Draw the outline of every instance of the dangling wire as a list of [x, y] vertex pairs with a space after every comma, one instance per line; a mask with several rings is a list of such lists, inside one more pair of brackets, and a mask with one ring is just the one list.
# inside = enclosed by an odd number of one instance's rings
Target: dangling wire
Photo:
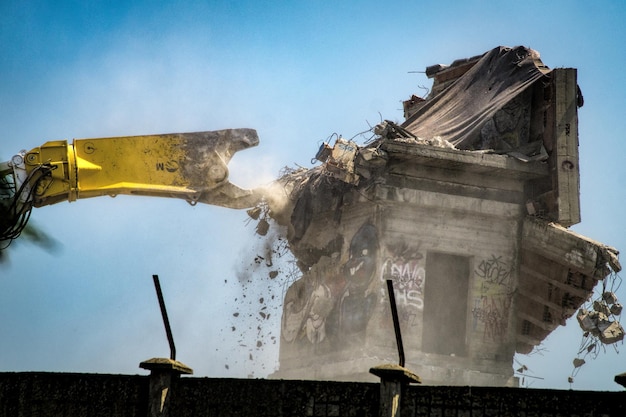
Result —
[[[622, 308], [615, 296], [615, 294], [621, 285], [621, 277], [614, 271], [604, 278], [601, 288], [601, 293], [589, 300], [584, 307], [585, 310], [592, 310], [603, 315], [606, 323], [618, 322], [621, 315]], [[619, 354], [618, 345], [619, 340], [612, 341], [607, 343], [602, 337], [597, 327], [595, 332], [591, 331], [585, 331], [582, 336], [577, 355], [573, 362], [573, 369], [568, 379], [569, 384], [573, 383], [582, 366], [586, 363], [586, 359], [596, 359], [602, 353], [606, 353], [608, 343]]]
[[[47, 176], [53, 168], [49, 165], [41, 165], [30, 172], [26, 179], [10, 198], [10, 204], [5, 207], [0, 206], [0, 250], [6, 249], [10, 245], [12, 241], [19, 237], [29, 221], [35, 193], [41, 180]], [[10, 195], [10, 191], [15, 189], [15, 184], [4, 177], [0, 187]]]

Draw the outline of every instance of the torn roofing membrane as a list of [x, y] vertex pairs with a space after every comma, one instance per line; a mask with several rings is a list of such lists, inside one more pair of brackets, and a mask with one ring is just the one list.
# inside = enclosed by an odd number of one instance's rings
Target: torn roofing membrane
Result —
[[481, 131], [499, 110], [542, 77], [549, 73], [549, 69], [542, 63], [537, 52], [525, 47], [506, 48], [501, 46], [493, 49], [482, 56], [466, 73], [438, 95], [422, 103], [421, 107], [402, 124], [402, 128], [420, 138], [428, 139], [439, 137], [460, 149], [470, 150], [489, 149], [500, 151], [511, 151], [511, 145], [501, 140], [491, 143], [481, 140]]

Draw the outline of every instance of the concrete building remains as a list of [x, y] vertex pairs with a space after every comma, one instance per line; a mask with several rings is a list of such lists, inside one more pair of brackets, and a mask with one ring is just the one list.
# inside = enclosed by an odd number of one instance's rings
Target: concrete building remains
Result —
[[435, 81], [428, 97], [413, 96], [404, 103], [405, 122], [384, 121], [374, 128], [375, 136], [363, 146], [342, 138], [322, 146], [315, 157], [323, 163], [312, 169], [291, 170], [277, 182], [288, 197], [286, 204], [268, 199], [269, 215], [287, 230], [287, 239], [303, 275], [288, 288], [283, 304], [279, 371], [273, 377], [376, 381], [367, 369], [386, 361], [396, 362], [397, 352], [384, 281], [393, 280], [408, 365], [427, 384], [515, 386], [512, 363], [515, 352], [528, 353], [574, 314], [588, 334], [607, 344], [623, 339], [624, 331], [617, 320], [622, 306], [610, 293], [598, 300], [595, 309], [583, 310], [597, 283], [620, 269], [617, 250], [572, 232], [567, 228], [580, 222], [577, 108], [584, 104], [575, 68], [548, 69], [532, 49], [498, 47], [480, 56], [426, 68], [426, 74]]

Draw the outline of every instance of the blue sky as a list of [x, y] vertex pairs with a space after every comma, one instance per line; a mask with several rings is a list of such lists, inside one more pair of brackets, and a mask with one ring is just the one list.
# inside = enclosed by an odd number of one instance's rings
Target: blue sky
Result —
[[[440, 1], [336, 2], [310, 1], [276, 2], [178, 1], [4, 1], [0, 2], [0, 157], [6, 159], [19, 150], [36, 147], [48, 140], [208, 130], [241, 127], [257, 128], [262, 144], [236, 156], [231, 163], [231, 181], [248, 188], [270, 181], [284, 165], [308, 167], [320, 143], [336, 132], [349, 138], [384, 119], [402, 121], [401, 101], [431, 85], [422, 73], [426, 66], [480, 54], [499, 45], [526, 45], [540, 52], [548, 67], [576, 67], [586, 105], [579, 110], [582, 224], [573, 227], [577, 232], [625, 251], [626, 244], [623, 204], [626, 200], [623, 135], [626, 130], [626, 49], [620, 44], [625, 37], [626, 3], [619, 1]], [[259, 298], [279, 300], [281, 286], [264, 278], [242, 286], [242, 276], [267, 273], [252, 260], [262, 243], [256, 239], [244, 213], [216, 207], [187, 205], [184, 201], [124, 196], [63, 203], [33, 211], [32, 221], [62, 243], [52, 254], [22, 241], [11, 246], [11, 263], [0, 268], [0, 371], [41, 370], [140, 374], [139, 361], [169, 353], [150, 276], [159, 273], [177, 343], [178, 358], [202, 376], [265, 376], [275, 368], [278, 307], [274, 300], [269, 307], [275, 313], [258, 328]], [[542, 354], [517, 358], [533, 371], [532, 387], [571, 388], [567, 381], [580, 340], [579, 326], [573, 320], [547, 338]], [[578, 372], [573, 388], [615, 390], [614, 375], [626, 371], [624, 357], [610, 348]], [[626, 287], [617, 294], [626, 302]]]

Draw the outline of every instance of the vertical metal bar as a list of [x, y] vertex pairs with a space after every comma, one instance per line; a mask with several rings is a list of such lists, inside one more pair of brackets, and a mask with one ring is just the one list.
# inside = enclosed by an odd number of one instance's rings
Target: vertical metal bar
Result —
[[393, 321], [398, 351], [399, 357], [399, 365], [404, 368], [405, 362], [405, 357], [402, 339], [400, 326], [397, 308], [395, 299], [395, 295], [393, 287], [393, 281], [389, 279], [386, 280], [389, 298]]
[[166, 309], [164, 300], [159, 281], [158, 275], [153, 275], [153, 279], [163, 320], [170, 349], [170, 359], [176, 360], [176, 350], [172, 333]]

